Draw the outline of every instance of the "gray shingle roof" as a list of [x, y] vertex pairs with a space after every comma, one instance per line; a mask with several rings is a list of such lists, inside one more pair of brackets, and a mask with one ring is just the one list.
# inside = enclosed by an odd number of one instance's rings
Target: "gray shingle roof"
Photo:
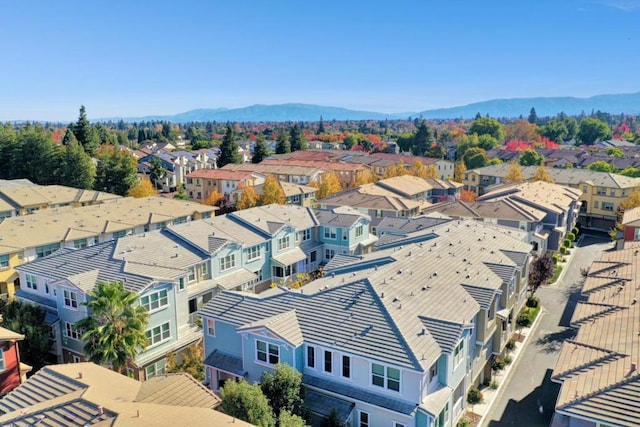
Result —
[[514, 276], [516, 271], [516, 267], [512, 265], [505, 265], [485, 262], [484, 264], [495, 274], [502, 279], [502, 282], [509, 283]]
[[451, 353], [460, 340], [463, 331], [464, 325], [432, 319], [423, 319], [423, 322], [426, 328], [436, 341], [444, 353]]
[[476, 300], [482, 309], [488, 310], [495, 298], [497, 291], [493, 289], [480, 287], [464, 284], [460, 285]]
[[388, 397], [375, 393], [354, 387], [344, 383], [338, 383], [322, 378], [315, 377], [304, 373], [302, 382], [306, 385], [324, 390], [376, 406], [406, 415], [410, 415], [414, 412], [418, 405], [392, 397]]
[[348, 228], [354, 225], [363, 218], [369, 217], [356, 211], [351, 208], [349, 213], [343, 213], [345, 206], [329, 209], [314, 209], [314, 213], [320, 225], [327, 226], [343, 227]]

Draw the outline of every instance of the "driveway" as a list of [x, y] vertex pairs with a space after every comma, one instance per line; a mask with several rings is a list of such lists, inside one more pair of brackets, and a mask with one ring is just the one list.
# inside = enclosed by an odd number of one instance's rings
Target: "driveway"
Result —
[[543, 307], [542, 317], [537, 328], [511, 374], [509, 383], [502, 389], [495, 402], [485, 424], [491, 427], [520, 426], [549, 426], [553, 413], [560, 385], [550, 381], [559, 353], [563, 341], [575, 337], [575, 330], [568, 326], [577, 302], [580, 298], [580, 291], [582, 283], [581, 269], [589, 267], [593, 261], [599, 258], [604, 250], [612, 249], [613, 245], [609, 238], [592, 235], [585, 235], [568, 266], [561, 281], [553, 286], [541, 287], [536, 294], [541, 299]]

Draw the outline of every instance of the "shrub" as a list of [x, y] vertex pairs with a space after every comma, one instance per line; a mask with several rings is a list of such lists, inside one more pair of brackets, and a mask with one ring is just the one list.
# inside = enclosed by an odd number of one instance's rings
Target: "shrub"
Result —
[[499, 384], [496, 380], [492, 380], [489, 385], [489, 386], [492, 390], [496, 390], [499, 386]]
[[474, 387], [471, 387], [467, 395], [467, 403], [471, 404], [472, 405], [481, 403], [483, 400], [483, 395], [478, 388]]
[[577, 226], [573, 228], [571, 232], [576, 236], [580, 235], [579, 234], [579, 229]]
[[527, 313], [521, 313], [518, 317], [516, 321], [517, 325], [524, 327], [526, 327], [530, 326], [532, 322], [531, 321]]
[[504, 369], [506, 365], [506, 364], [503, 358], [499, 357], [495, 357], [492, 362], [492, 370], [496, 371], [500, 371]]
[[506, 349], [510, 351], [513, 351], [511, 350], [515, 349], [515, 341], [513, 339], [509, 339], [506, 344]]
[[457, 426], [458, 427], [469, 427], [471, 423], [471, 422], [468, 418], [464, 417], [463, 417], [458, 421]]
[[527, 299], [526, 304], [527, 307], [537, 308], [540, 304], [540, 299], [537, 297], [533, 296], [529, 296]]
[[563, 255], [567, 254], [567, 248], [565, 246], [561, 246], [560, 249], [560, 253]]
[[554, 265], [557, 265], [558, 261], [559, 263], [559, 258], [558, 254], [553, 254], [552, 257], [552, 261]]
[[512, 363], [513, 362], [513, 358], [511, 356], [507, 355], [506, 355], [503, 360], [504, 360], [505, 364], [508, 365]]
[[571, 247], [571, 240], [567, 238], [563, 240], [563, 246], [567, 247], [567, 248]]
[[572, 242], [576, 240], [576, 234], [572, 232], [570, 232], [571, 233], [568, 233], [567, 237], [571, 242], [572, 240]]

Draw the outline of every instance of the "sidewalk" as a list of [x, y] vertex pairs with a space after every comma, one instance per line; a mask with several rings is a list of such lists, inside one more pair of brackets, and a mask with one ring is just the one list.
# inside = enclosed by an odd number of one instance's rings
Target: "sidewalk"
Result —
[[[485, 417], [489, 414], [492, 406], [501, 391], [508, 381], [511, 372], [517, 364], [520, 358], [521, 353], [525, 350], [531, 336], [535, 330], [545, 312], [544, 307], [542, 307], [533, 324], [527, 328], [516, 329], [512, 337], [516, 343], [515, 348], [507, 354], [513, 359], [510, 364], [506, 366], [504, 370], [496, 372], [494, 370], [492, 381], [498, 382], [498, 388], [494, 390], [489, 387], [485, 387], [481, 389], [483, 396], [483, 403], [472, 405], [467, 405], [467, 418], [470, 420], [479, 420], [476, 422], [471, 422], [469, 427], [478, 426], [482, 426], [485, 421]], [[519, 334], [523, 338], [517, 339]]]
[[562, 280], [568, 269], [568, 267], [571, 263], [577, 248], [583, 240], [584, 234], [580, 234], [577, 239], [574, 243], [574, 247], [570, 249], [570, 254], [564, 257], [565, 261], [563, 262], [559, 262], [556, 266], [562, 267], [562, 271], [558, 277], [555, 282], [547, 284], [547, 286], [554, 286]]

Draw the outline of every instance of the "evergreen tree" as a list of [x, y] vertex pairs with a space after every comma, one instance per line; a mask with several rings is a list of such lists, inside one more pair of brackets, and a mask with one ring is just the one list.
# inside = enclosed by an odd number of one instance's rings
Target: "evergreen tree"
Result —
[[278, 130], [278, 135], [276, 141], [276, 154], [283, 154], [291, 152], [291, 147], [289, 142], [289, 138], [284, 128]]
[[220, 169], [227, 164], [233, 163], [236, 164], [242, 163], [242, 159], [239, 152], [239, 146], [236, 140], [236, 136], [232, 126], [230, 124], [226, 126], [226, 131], [220, 146], [220, 154], [217, 161], [217, 165]]
[[252, 163], [256, 164], [261, 162], [263, 160], [268, 156], [268, 152], [265, 138], [263, 134], [259, 132], [254, 148], [254, 152], [252, 158]]
[[416, 133], [413, 139], [413, 154], [419, 156], [424, 156], [427, 151], [435, 142], [435, 139], [433, 131], [423, 119], [419, 125]]
[[261, 375], [260, 386], [263, 393], [268, 400], [276, 418], [279, 417], [282, 411], [286, 411], [293, 414], [302, 414], [303, 395], [304, 391], [302, 385], [302, 374], [288, 364], [277, 364], [274, 371], [266, 371]]
[[58, 183], [62, 152], [61, 147], [54, 142], [51, 136], [47, 133], [41, 125], [33, 126], [29, 125], [19, 131], [18, 138], [18, 143], [13, 154], [14, 161], [19, 162], [14, 165], [14, 173], [17, 175], [12, 178], [25, 178], [30, 180], [37, 184], [44, 185], [50, 185]]
[[24, 361], [33, 367], [33, 372], [37, 372], [41, 367], [45, 366], [50, 358], [50, 353], [52, 342], [51, 326], [46, 324], [45, 319], [46, 311], [37, 305], [25, 303], [16, 299], [12, 299], [2, 308], [1, 326], [24, 335], [25, 339], [20, 342], [20, 354]]
[[157, 188], [159, 181], [163, 180], [167, 174], [167, 169], [162, 162], [161, 158], [154, 156], [149, 163], [150, 167], [149, 171], [149, 175], [150, 179], [154, 184]]
[[290, 128], [289, 134], [290, 146], [292, 152], [301, 150], [305, 150], [308, 148], [306, 138], [303, 133], [299, 126], [296, 124]]
[[326, 133], [325, 128], [322, 115], [320, 117], [319, 124], [317, 132], [318, 135]]
[[528, 122], [532, 124], [536, 124], [538, 120], [538, 119], [535, 108], [533, 107], [532, 107], [529, 114], [528, 118]]
[[271, 427], [275, 426], [275, 421], [272, 410], [267, 399], [262, 392], [259, 385], [248, 384], [243, 378], [238, 381], [226, 381], [220, 391], [221, 403], [220, 410], [227, 414], [260, 427]]
[[60, 167], [59, 184], [75, 188], [88, 189], [93, 188], [96, 172], [91, 157], [86, 154], [83, 148], [77, 140], [73, 132], [71, 132], [68, 128], [64, 138], [64, 153]]
[[100, 143], [100, 139], [95, 129], [87, 119], [85, 106], [83, 104], [80, 108], [78, 120], [71, 128], [78, 141], [83, 147], [86, 153], [92, 155]]
[[129, 190], [137, 183], [137, 161], [127, 151], [118, 149], [112, 146], [104, 146], [97, 150], [96, 155], [98, 162], [96, 170], [96, 179], [94, 185], [94, 189], [124, 196], [128, 194]]

